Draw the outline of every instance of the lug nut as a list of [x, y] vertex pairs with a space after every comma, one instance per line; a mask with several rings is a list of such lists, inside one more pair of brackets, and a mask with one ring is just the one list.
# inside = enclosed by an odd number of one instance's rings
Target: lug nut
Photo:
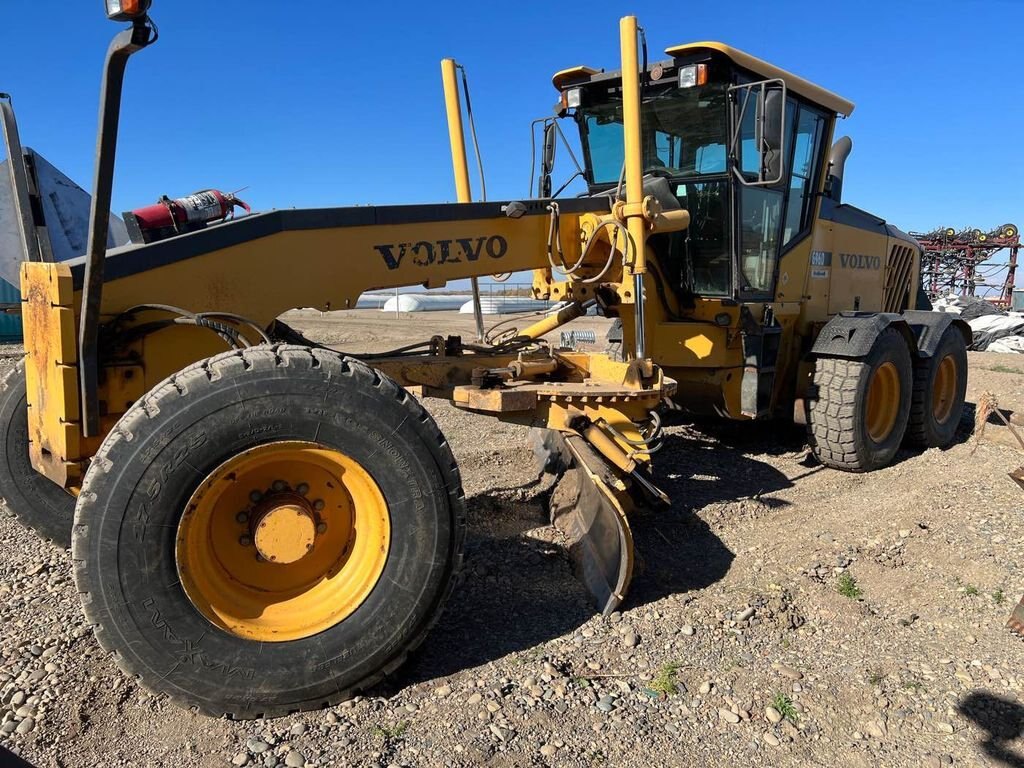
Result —
[[239, 537], [238, 541], [241, 546], [248, 546], [252, 544], [252, 538], [248, 535], [243, 535]]
[[327, 531], [327, 524], [324, 522], [319, 522], [316, 527], [316, 532], [321, 535]]
[[247, 523], [249, 518], [247, 511], [240, 511], [236, 516], [236, 521], [239, 523]]
[[309, 485], [306, 483], [301, 483], [297, 486], [296, 490], [299, 494], [304, 496], [308, 493], [309, 489]]
[[325, 506], [325, 502], [321, 499], [318, 499], [313, 502], [313, 506], [314, 510], [319, 511], [323, 510]]
[[272, 489], [277, 492], [280, 492], [286, 489], [287, 483], [283, 480], [278, 479], [274, 481], [272, 485]]
[[250, 501], [254, 502], [259, 502], [262, 498], [262, 494], [259, 490], [254, 490], [250, 492], [249, 497]]

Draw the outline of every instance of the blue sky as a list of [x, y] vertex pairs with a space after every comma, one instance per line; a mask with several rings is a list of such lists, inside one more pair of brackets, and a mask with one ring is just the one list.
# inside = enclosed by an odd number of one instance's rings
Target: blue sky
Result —
[[[549, 83], [552, 72], [574, 64], [618, 68], [618, 18], [633, 11], [645, 27], [653, 61], [670, 45], [703, 39], [720, 39], [832, 89], [858, 104], [854, 115], [839, 127], [855, 139], [843, 197], [908, 230], [940, 225], [992, 227], [1010, 220], [1024, 225], [1024, 103], [1017, 38], [1024, 25], [1024, 2], [782, 2], [684, 3], [358, 3], [269, 2], [209, 3], [155, 0], [152, 13], [163, 35], [157, 45], [137, 55], [129, 65], [114, 202], [116, 212], [210, 186], [228, 191], [249, 186], [243, 196], [257, 208], [441, 201], [454, 198], [438, 61], [452, 55], [468, 68], [491, 199], [524, 197], [529, 179], [529, 121], [548, 113], [557, 95]], [[86, 187], [91, 183], [100, 67], [109, 39], [119, 26], [106, 20], [99, 0], [51, 3], [5, 0], [0, 90], [12, 92], [24, 140]], [[320, 5], [316, 13], [294, 9]]]

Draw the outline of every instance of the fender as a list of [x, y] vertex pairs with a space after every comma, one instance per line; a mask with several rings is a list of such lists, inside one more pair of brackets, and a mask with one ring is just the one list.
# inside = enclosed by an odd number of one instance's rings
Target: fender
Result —
[[[810, 352], [811, 357], [833, 357], [851, 359], [859, 359], [868, 355], [877, 337], [887, 328], [892, 326], [898, 329], [907, 343], [912, 355], [917, 355], [916, 337], [902, 314], [891, 313], [843, 312], [835, 316], [822, 328]], [[924, 312], [918, 314], [941, 314]]]
[[955, 326], [964, 337], [965, 343], [969, 349], [972, 343], [972, 331], [968, 323], [951, 313], [932, 311], [909, 310], [902, 314], [916, 339], [917, 355], [921, 358], [928, 358], [932, 357], [946, 329], [951, 325]]

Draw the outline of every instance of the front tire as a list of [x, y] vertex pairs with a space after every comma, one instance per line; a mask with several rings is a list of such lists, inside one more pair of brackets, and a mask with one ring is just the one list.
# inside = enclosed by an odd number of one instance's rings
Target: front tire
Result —
[[946, 446], [954, 439], [962, 414], [966, 395], [967, 379], [967, 345], [959, 329], [951, 325], [944, 332], [932, 356], [915, 361], [913, 395], [907, 434], [908, 442], [925, 448]]
[[71, 546], [71, 531], [76, 498], [32, 467], [29, 457], [29, 446], [25, 371], [23, 360], [0, 381], [0, 423], [3, 429], [3, 455], [0, 459], [0, 496], [7, 512], [40, 536], [65, 549]]
[[820, 358], [816, 361], [813, 381], [817, 396], [808, 400], [808, 439], [817, 458], [827, 466], [853, 472], [867, 472], [890, 464], [905, 435], [911, 407], [912, 367], [908, 345], [899, 331], [890, 327], [881, 332], [864, 359]]
[[125, 671], [179, 703], [209, 714], [246, 718], [278, 715], [342, 701], [397, 669], [437, 619], [461, 563], [465, 528], [464, 504], [457, 466], [446, 441], [423, 407], [392, 380], [354, 360], [326, 350], [280, 345], [223, 354], [192, 366], [166, 380], [133, 406], [106, 438], [86, 476], [76, 512], [73, 551], [76, 582], [97, 637]]

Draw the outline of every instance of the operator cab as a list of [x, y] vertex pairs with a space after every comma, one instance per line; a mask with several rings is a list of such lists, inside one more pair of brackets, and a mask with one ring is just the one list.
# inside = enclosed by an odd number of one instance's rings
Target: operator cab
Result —
[[[699, 43], [667, 49], [670, 59], [648, 66], [641, 86], [644, 175], [665, 177], [681, 205], [690, 212], [691, 224], [685, 232], [653, 237], [650, 242], [664, 273], [653, 276], [673, 291], [682, 310], [701, 297], [753, 301], [774, 299], [778, 259], [809, 234], [835, 115], [849, 116], [854, 106], [840, 97], [740, 51], [718, 43]], [[579, 67], [557, 73], [553, 83], [562, 93], [562, 113], [573, 118], [578, 128], [588, 194], [614, 193], [622, 181], [624, 149], [621, 74]]]

